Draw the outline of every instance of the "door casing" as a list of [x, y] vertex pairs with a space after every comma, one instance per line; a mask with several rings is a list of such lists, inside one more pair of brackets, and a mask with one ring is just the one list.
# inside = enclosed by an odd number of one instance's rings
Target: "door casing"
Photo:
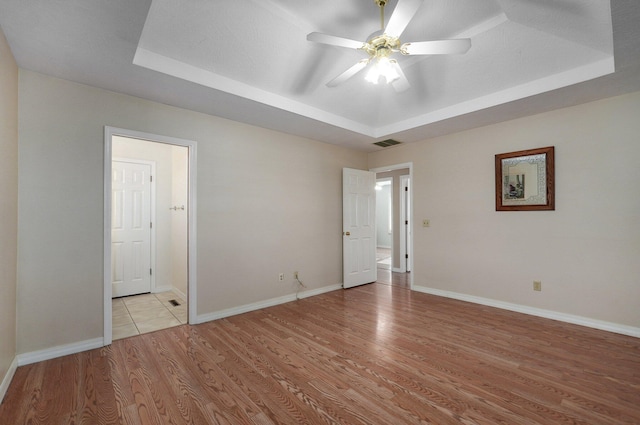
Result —
[[[383, 167], [371, 168], [370, 171], [378, 173], [408, 168], [409, 170], [409, 180], [408, 201], [409, 206], [408, 213], [410, 220], [413, 220], [414, 215], [413, 208], [414, 203], [413, 200], [413, 163], [412, 162], [397, 164]], [[413, 237], [410, 237], [406, 245], [408, 249], [409, 257], [407, 264], [409, 270], [413, 270], [414, 266], [413, 259], [413, 255], [414, 250], [413, 245]], [[413, 279], [414, 273], [409, 273], [409, 285], [412, 290], [413, 287]]]
[[188, 151], [188, 263], [187, 271], [188, 309], [188, 323], [193, 324], [198, 323], [197, 314], [197, 213], [197, 143], [194, 141], [107, 126], [104, 126], [104, 206], [103, 247], [104, 257], [103, 265], [104, 309], [103, 313], [104, 321], [103, 346], [109, 345], [112, 341], [112, 311], [111, 302], [112, 296], [111, 273], [111, 192], [112, 172], [111, 168], [112, 156], [112, 136], [118, 136], [187, 147]]

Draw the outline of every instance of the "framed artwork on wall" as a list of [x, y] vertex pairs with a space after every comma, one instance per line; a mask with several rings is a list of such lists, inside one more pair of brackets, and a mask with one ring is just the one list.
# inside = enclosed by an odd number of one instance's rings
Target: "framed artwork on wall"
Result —
[[555, 210], [554, 173], [554, 146], [500, 154], [495, 154], [495, 183], [496, 211], [522, 211], [545, 210]]

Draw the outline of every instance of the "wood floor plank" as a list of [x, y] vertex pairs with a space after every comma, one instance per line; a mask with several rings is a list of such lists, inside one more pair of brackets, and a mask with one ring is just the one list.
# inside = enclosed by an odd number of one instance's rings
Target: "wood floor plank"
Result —
[[116, 341], [111, 346], [22, 367], [17, 370], [0, 409], [0, 424], [234, 424], [322, 424], [498, 424], [521, 425], [579, 424], [599, 425], [640, 424], [640, 339], [411, 291], [393, 278], [386, 282], [333, 292], [195, 326], [187, 325]]

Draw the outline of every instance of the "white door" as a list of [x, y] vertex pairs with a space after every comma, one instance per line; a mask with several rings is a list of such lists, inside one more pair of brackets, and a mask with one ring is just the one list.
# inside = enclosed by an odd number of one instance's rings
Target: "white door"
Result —
[[375, 186], [376, 176], [374, 172], [343, 168], [343, 275], [344, 289], [373, 282], [377, 279], [376, 255]]
[[111, 253], [112, 261], [112, 297], [118, 297], [150, 292], [151, 288], [151, 257], [150, 253], [151, 235], [151, 166], [146, 164], [118, 161], [112, 161], [112, 241]]

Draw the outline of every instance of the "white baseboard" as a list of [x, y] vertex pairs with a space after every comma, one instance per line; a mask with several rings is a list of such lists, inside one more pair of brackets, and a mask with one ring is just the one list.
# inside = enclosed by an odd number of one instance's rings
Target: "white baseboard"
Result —
[[154, 294], [159, 293], [170, 291], [172, 291], [173, 288], [170, 286], [159, 286], [154, 288], [152, 288], [154, 289], [150, 292]]
[[12, 380], [16, 370], [18, 366], [18, 360], [15, 356], [12, 362], [0, 385], [0, 403], [2, 402]]
[[93, 339], [54, 347], [32, 352], [20, 354], [17, 356], [18, 366], [21, 366], [60, 357], [67, 355], [102, 347], [104, 346], [104, 341], [103, 337]]
[[174, 287], [173, 286], [170, 290], [176, 294], [176, 295], [180, 296], [183, 300], [187, 301], [187, 296], [185, 293]]
[[[199, 324], [231, 316], [274, 306], [296, 300], [296, 294], [291, 294], [283, 296], [254, 303], [232, 308], [197, 316], [196, 320], [196, 324]], [[298, 299], [306, 298], [343, 288], [341, 284], [337, 284], [306, 291], [300, 291], [297, 296]]]
[[412, 289], [418, 292], [455, 299], [521, 313], [550, 319], [583, 326], [611, 332], [640, 338], [640, 328], [626, 325], [609, 322], [558, 312], [542, 309], [480, 297], [426, 287], [422, 286], [414, 285]]

